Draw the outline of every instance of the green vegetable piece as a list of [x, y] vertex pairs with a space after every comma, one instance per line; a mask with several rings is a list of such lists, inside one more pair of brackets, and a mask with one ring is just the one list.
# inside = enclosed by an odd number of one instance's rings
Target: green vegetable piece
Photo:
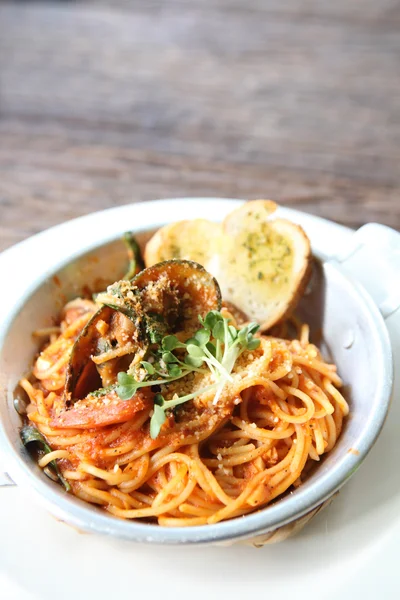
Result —
[[135, 383], [135, 381], [133, 377], [127, 373], [123, 372], [119, 372], [121, 373], [118, 373], [118, 383], [121, 385], [126, 386], [131, 385]]
[[212, 331], [217, 322], [222, 322], [223, 318], [220, 312], [215, 310], [212, 310], [207, 314], [204, 320], [203, 324], [205, 328], [211, 331]]
[[238, 334], [237, 330], [234, 326], [230, 325], [228, 329], [232, 340], [233, 341], [237, 338]]
[[260, 345], [260, 339], [256, 338], [253, 338], [247, 345], [247, 349], [249, 350], [253, 350], [257, 349]]
[[216, 348], [214, 344], [210, 342], [209, 342], [206, 344], [206, 348], [215, 359], [216, 356]]
[[[24, 446], [26, 447], [32, 444], [36, 444], [45, 454], [52, 452], [52, 450], [41, 433], [34, 426], [30, 425], [25, 425], [20, 432], [20, 436]], [[71, 487], [69, 483], [64, 477], [61, 472], [57, 464], [56, 460], [52, 460], [49, 464], [53, 469], [59, 480], [62, 484], [67, 492], [71, 491]]]
[[158, 404], [154, 404], [153, 414], [150, 421], [150, 437], [153, 439], [157, 438], [160, 432], [161, 428], [163, 424], [166, 420], [166, 416], [164, 411], [162, 407]]
[[198, 368], [202, 367], [202, 366], [204, 362], [202, 358], [196, 358], [192, 356], [188, 355], [187, 355], [184, 360], [185, 364], [191, 367]]
[[249, 344], [254, 340], [253, 334], [259, 330], [259, 324], [253, 322], [248, 325], [242, 328], [238, 333], [238, 339], [240, 343], [244, 348], [253, 349], [259, 346], [259, 342], [255, 345], [249, 348]]
[[154, 404], [158, 405], [159, 406], [163, 406], [165, 402], [165, 400], [161, 393], [157, 393], [154, 398]]
[[168, 372], [170, 377], [174, 378], [178, 377], [182, 374], [182, 370], [178, 365], [174, 364], [168, 364], [167, 367]]
[[139, 386], [138, 382], [134, 378], [128, 374], [121, 371], [118, 375], [118, 381], [119, 385], [116, 389], [118, 396], [123, 400], [128, 400], [132, 398], [136, 392]]
[[197, 358], [201, 358], [204, 356], [204, 352], [200, 347], [193, 344], [188, 344], [187, 347], [187, 351], [190, 356]]
[[199, 343], [202, 346], [206, 345], [209, 341], [210, 339], [210, 331], [205, 329], [201, 329], [196, 332], [194, 337]]
[[178, 358], [171, 352], [164, 352], [162, 355], [162, 360], [167, 364], [172, 363], [176, 363], [178, 362]]
[[248, 330], [247, 326], [243, 328], [238, 332], [238, 337], [237, 335], [240, 344], [244, 344], [245, 345], [247, 344], [247, 340]]
[[147, 361], [141, 361], [141, 364], [145, 370], [146, 370], [149, 375], [153, 375], [155, 372], [154, 366], [149, 362]]
[[123, 241], [125, 244], [127, 249], [129, 262], [128, 270], [122, 279], [126, 280], [130, 280], [145, 267], [143, 259], [141, 253], [139, 245], [134, 236], [131, 232], [126, 232], [123, 236]]
[[120, 399], [125, 400], [129, 400], [133, 397], [137, 390], [137, 386], [117, 386], [116, 391]]
[[222, 342], [224, 342], [225, 338], [225, 333], [224, 322], [222, 321], [217, 321], [214, 326], [212, 332], [213, 337], [218, 340]]
[[189, 345], [201, 346], [198, 340], [194, 337], [191, 338], [187, 340], [185, 345], [187, 349], [188, 344]]
[[247, 327], [249, 333], [253, 334], [257, 332], [260, 328], [260, 326], [259, 324], [255, 322], [251, 322]]
[[184, 344], [180, 343], [177, 337], [173, 335], [168, 335], [163, 338], [162, 343], [162, 349], [165, 351], [172, 351], [177, 348], [184, 348], [185, 346]]
[[38, 429], [31, 425], [25, 425], [21, 430], [20, 435], [24, 446], [34, 442], [38, 443], [41, 447], [41, 449], [48, 453], [52, 451], [50, 447], [47, 443], [45, 439]]

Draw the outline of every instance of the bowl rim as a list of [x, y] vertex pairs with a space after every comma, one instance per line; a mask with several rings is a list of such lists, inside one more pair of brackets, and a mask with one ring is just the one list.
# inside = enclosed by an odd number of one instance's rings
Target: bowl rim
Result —
[[[330, 470], [303, 492], [300, 487], [294, 496], [286, 496], [283, 502], [278, 502], [242, 517], [207, 526], [193, 526], [181, 528], [170, 528], [134, 521], [124, 521], [106, 513], [68, 494], [47, 480], [43, 474], [35, 472], [21, 448], [17, 451], [10, 439], [5, 424], [0, 421], [0, 446], [8, 461], [7, 469], [16, 483], [33, 491], [50, 512], [60, 519], [82, 530], [110, 535], [137, 542], [151, 542], [159, 544], [202, 544], [244, 539], [272, 531], [307, 514], [333, 495], [351, 476], [364, 460], [380, 433], [389, 407], [393, 378], [393, 365], [390, 340], [386, 326], [378, 309], [370, 297], [361, 286], [352, 282], [335, 266], [325, 264], [326, 268], [332, 269], [351, 286], [363, 303], [372, 319], [380, 345], [378, 353], [381, 359], [382, 377], [382, 388], [376, 392], [380, 401], [374, 403], [379, 409], [373, 419], [369, 419], [370, 426], [357, 447], [359, 454], [347, 453], [335, 468]], [[27, 285], [18, 302], [9, 310], [0, 326], [0, 352], [7, 335], [21, 309], [32, 295], [51, 277], [68, 264], [90, 252], [117, 239], [126, 228], [120, 226], [120, 230], [104, 236], [97, 234], [84, 246], [75, 251], [70, 249], [61, 260], [54, 260], [51, 266]], [[180, 207], [179, 218], [193, 218], [180, 216], [186, 212], [196, 212], [204, 201], [213, 202], [213, 208], [219, 207], [218, 214], [227, 213], [232, 205], [236, 208], [242, 201], [212, 198], [208, 199], [190, 199], [155, 201], [130, 205], [133, 212], [146, 212], [157, 217], [149, 220], [139, 218], [136, 226], [131, 229], [138, 232], [158, 227], [163, 223], [176, 221], [169, 208]], [[100, 215], [107, 216], [118, 208], [98, 212], [53, 228], [34, 237], [46, 245], [46, 237], [60, 229], [71, 229], [80, 221], [86, 223]], [[303, 220], [303, 216], [339, 228], [336, 224], [289, 209], [278, 211], [295, 221]], [[11, 390], [7, 391], [4, 411], [9, 408]], [[192, 202], [189, 210], [184, 210], [188, 200]], [[159, 211], [161, 201], [163, 210]], [[28, 240], [17, 246], [23, 246]], [[165, 220], [167, 213], [170, 218]]]

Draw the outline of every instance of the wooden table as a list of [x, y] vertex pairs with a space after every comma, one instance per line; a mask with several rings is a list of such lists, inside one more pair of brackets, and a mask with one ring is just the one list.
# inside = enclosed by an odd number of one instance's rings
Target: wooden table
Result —
[[65, 220], [106, 207], [155, 198], [189, 196], [264, 197], [356, 227], [372, 219], [400, 229], [400, 6], [397, 0], [207, 0], [118, 0], [107, 2], [3, 2], [0, 7], [0, 250], [38, 231]]

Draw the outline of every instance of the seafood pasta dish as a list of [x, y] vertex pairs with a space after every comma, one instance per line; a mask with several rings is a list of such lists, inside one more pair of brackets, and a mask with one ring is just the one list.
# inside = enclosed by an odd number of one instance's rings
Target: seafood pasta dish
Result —
[[98, 293], [92, 291], [65, 304], [54, 327], [36, 332], [43, 342], [29, 375], [19, 381], [29, 399], [21, 436], [23, 444], [33, 451], [40, 467], [69, 493], [123, 519], [141, 519], [164, 526], [206, 525], [245, 515], [268, 505], [302, 484], [311, 470], [336, 444], [349, 408], [339, 389], [342, 384], [335, 365], [324, 360], [318, 347], [310, 341], [309, 327], [295, 316], [296, 305], [308, 284], [312, 260], [309, 241], [300, 226], [274, 217], [275, 203], [259, 200], [246, 203], [219, 224], [201, 219], [177, 222], [159, 229], [142, 249], [131, 234], [125, 234], [130, 266], [125, 276]]

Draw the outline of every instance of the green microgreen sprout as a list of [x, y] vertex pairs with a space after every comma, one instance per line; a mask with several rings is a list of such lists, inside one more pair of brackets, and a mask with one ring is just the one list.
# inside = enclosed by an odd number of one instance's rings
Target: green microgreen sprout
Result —
[[250, 323], [239, 330], [229, 323], [229, 319], [225, 317], [218, 311], [210, 311], [204, 319], [199, 315], [199, 320], [202, 326], [193, 337], [182, 343], [175, 335], [168, 335], [163, 337], [155, 350], [151, 350], [148, 357], [140, 363], [142, 376], [140, 380], [134, 377], [132, 373], [119, 372], [118, 377], [117, 395], [124, 400], [129, 400], [140, 388], [167, 384], [179, 379], [193, 372], [197, 372], [206, 374], [211, 372], [214, 383], [193, 393], [180, 397], [176, 395], [170, 400], [165, 400], [159, 392], [155, 395], [153, 412], [150, 423], [150, 434], [153, 439], [158, 436], [161, 428], [166, 419], [166, 410], [193, 399], [203, 393], [213, 390], [215, 394], [213, 403], [216, 405], [227, 382], [233, 381], [231, 374], [235, 364], [240, 355], [246, 350], [251, 351], [259, 347], [261, 341], [253, 336], [259, 329], [258, 323]]

